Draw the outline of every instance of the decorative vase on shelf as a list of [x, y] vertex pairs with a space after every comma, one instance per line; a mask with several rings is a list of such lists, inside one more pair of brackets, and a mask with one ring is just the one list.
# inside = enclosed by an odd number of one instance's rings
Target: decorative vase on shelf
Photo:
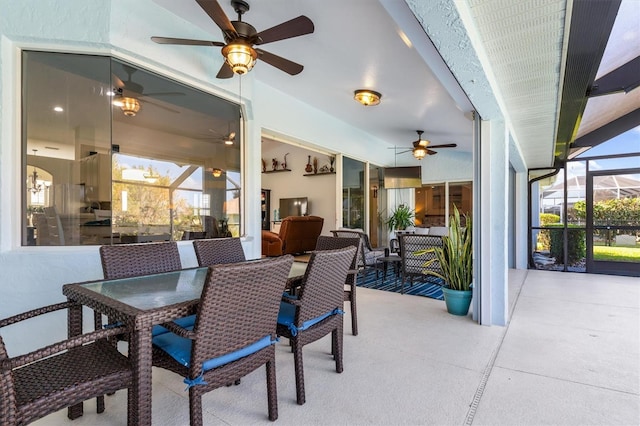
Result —
[[316, 174], [318, 173], [318, 161], [317, 157], [314, 157], [313, 162], [313, 173]]
[[313, 171], [313, 168], [311, 164], [311, 157], [309, 154], [308, 158], [308, 162], [305, 168], [305, 172], [310, 173]]

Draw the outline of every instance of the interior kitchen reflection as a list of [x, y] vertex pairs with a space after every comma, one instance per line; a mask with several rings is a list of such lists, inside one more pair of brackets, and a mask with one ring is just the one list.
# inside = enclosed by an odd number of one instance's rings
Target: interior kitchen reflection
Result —
[[240, 203], [242, 178], [241, 167], [241, 119], [238, 105], [108, 57], [25, 51], [23, 55], [23, 134], [24, 218], [22, 226], [23, 245], [77, 245], [145, 242], [241, 235]]

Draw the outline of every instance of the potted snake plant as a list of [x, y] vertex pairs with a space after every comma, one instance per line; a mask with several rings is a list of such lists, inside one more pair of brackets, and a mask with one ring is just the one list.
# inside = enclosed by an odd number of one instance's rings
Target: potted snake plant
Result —
[[468, 312], [472, 297], [473, 266], [472, 245], [472, 222], [470, 216], [464, 215], [466, 226], [462, 226], [460, 214], [454, 204], [454, 213], [450, 217], [449, 236], [442, 236], [442, 247], [436, 247], [416, 252], [416, 254], [434, 253], [435, 257], [426, 262], [424, 266], [427, 267], [437, 262], [440, 266], [440, 271], [424, 270], [425, 274], [441, 278], [445, 283], [443, 290], [447, 311], [452, 314], [466, 316]]

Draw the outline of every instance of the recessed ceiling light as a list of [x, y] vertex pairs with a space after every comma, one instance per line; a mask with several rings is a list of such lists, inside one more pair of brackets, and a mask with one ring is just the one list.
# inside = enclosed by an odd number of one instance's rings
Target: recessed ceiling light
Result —
[[53, 110], [57, 112], [62, 112], [65, 110], [60, 106], [54, 106]]

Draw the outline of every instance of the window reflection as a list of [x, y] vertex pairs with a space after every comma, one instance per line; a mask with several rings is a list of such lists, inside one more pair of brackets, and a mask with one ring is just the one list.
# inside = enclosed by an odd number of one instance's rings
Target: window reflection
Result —
[[[105, 57], [25, 51], [23, 55], [24, 131], [23, 137], [25, 200], [23, 226], [23, 245], [68, 245], [125, 243], [217, 237], [227, 235], [239, 236], [242, 232], [240, 206], [242, 179], [240, 164], [240, 113], [237, 105], [114, 59]], [[34, 185], [43, 185], [35, 192], [29, 175], [35, 167], [38, 175]], [[217, 177], [211, 175], [214, 168], [223, 172]], [[39, 156], [30, 155], [36, 149]]]

